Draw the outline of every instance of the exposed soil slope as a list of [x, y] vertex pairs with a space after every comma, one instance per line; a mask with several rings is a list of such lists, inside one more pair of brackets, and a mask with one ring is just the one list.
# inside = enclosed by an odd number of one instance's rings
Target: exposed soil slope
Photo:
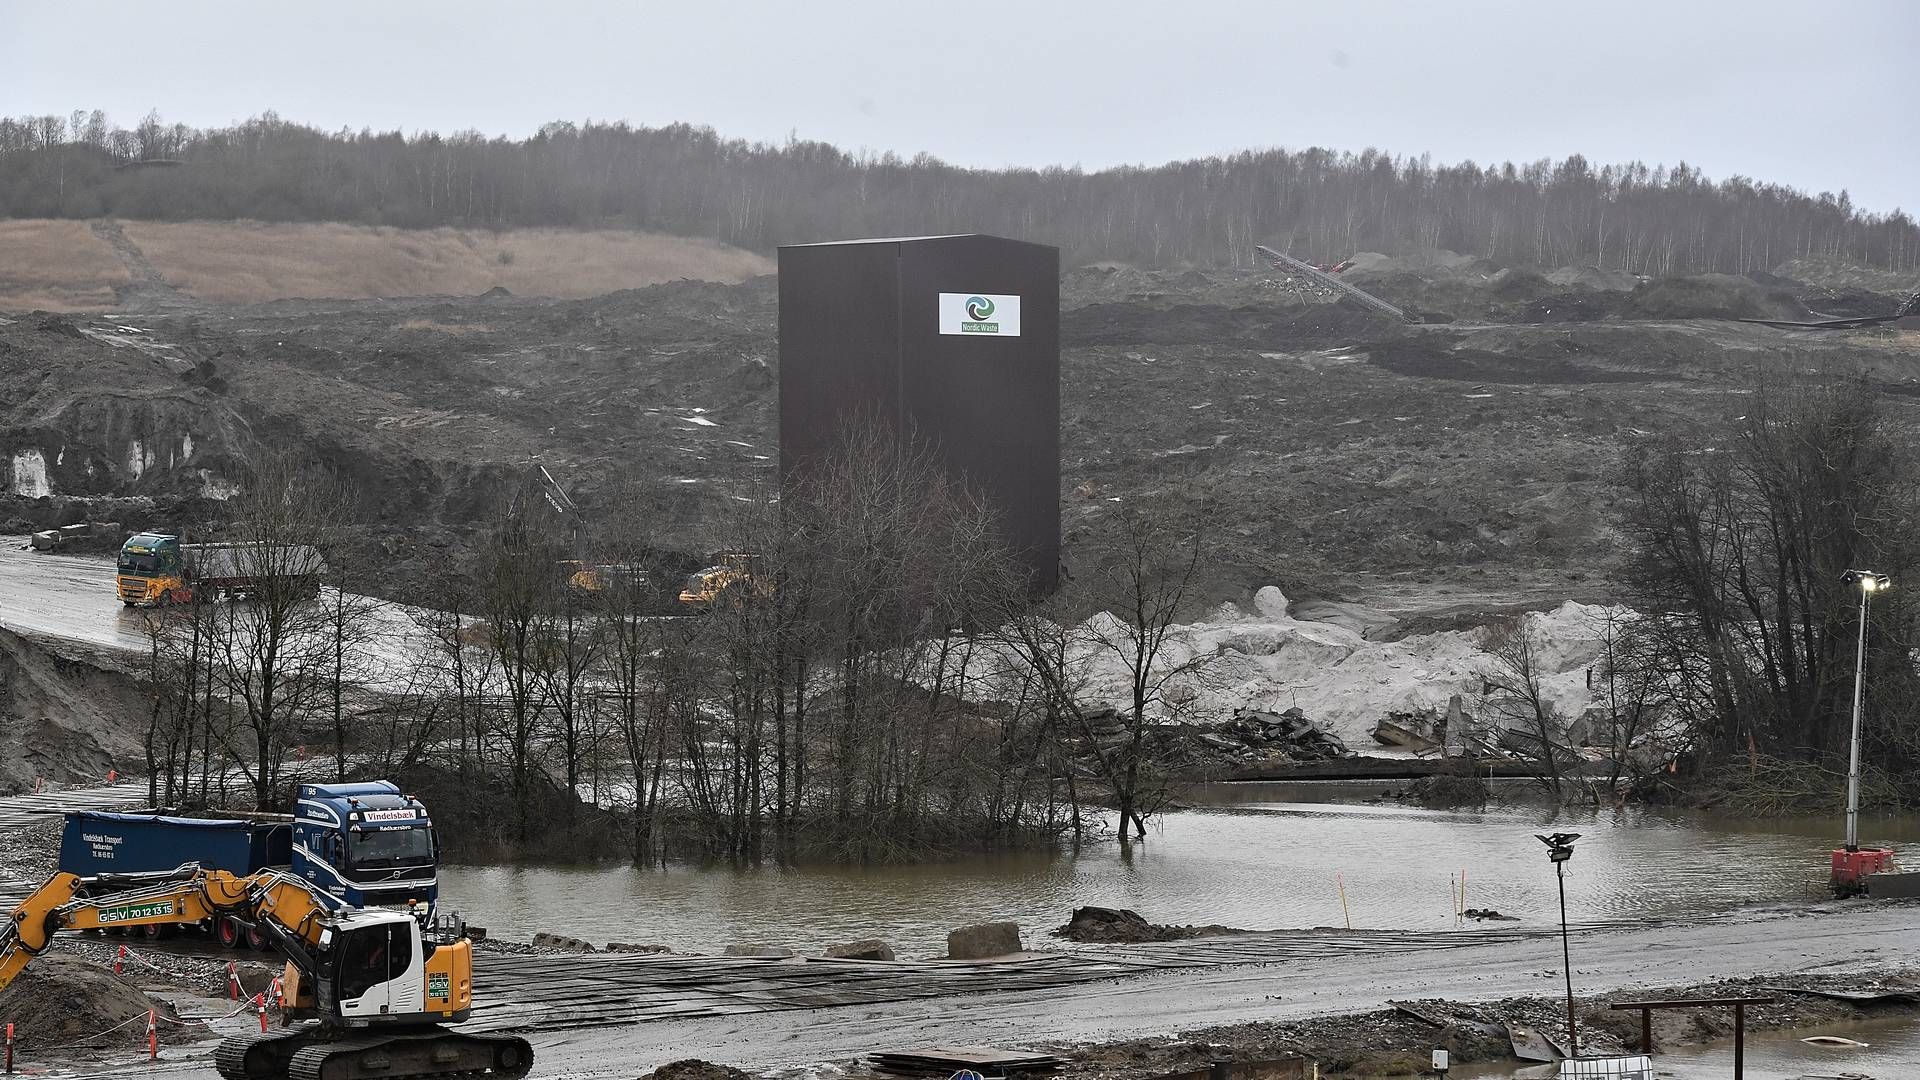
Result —
[[[1070, 569], [1093, 561], [1120, 511], [1137, 504], [1192, 512], [1207, 524], [1209, 552], [1197, 611], [1276, 582], [1297, 600], [1479, 605], [1603, 598], [1618, 553], [1610, 469], [1629, 445], [1739, 410], [1749, 373], [1864, 373], [1908, 401], [1920, 387], [1920, 334], [1890, 329], [1809, 335], [1724, 320], [1733, 312], [1800, 310], [1819, 289], [1727, 278], [1624, 284], [1597, 273], [1483, 272], [1457, 262], [1413, 271], [1382, 263], [1382, 293], [1448, 321], [1409, 328], [1343, 303], [1311, 302], [1265, 273], [1083, 269], [1066, 274], [1063, 331], [1064, 516]], [[727, 508], [774, 464], [777, 343], [772, 278], [733, 285], [681, 282], [575, 301], [542, 301], [495, 291], [476, 297], [279, 303], [113, 317], [22, 315], [0, 326], [0, 446], [1, 523], [59, 517], [38, 496], [136, 495], [158, 499], [153, 524], [205, 521], [260, 442], [290, 438], [331, 463], [365, 492], [374, 565], [394, 594], [457, 551], [537, 460], [572, 489], [596, 530], [642, 529], [652, 541], [698, 554], [724, 546]], [[1603, 314], [1559, 322], [1570, 297]], [[1402, 296], [1401, 277], [1426, 291]]]
[[95, 311], [117, 307], [142, 311], [193, 303], [222, 304], [255, 303], [292, 298], [347, 298], [477, 294], [498, 287], [523, 296], [578, 298], [686, 279], [734, 283], [773, 270], [768, 258], [710, 240], [622, 230], [512, 229], [498, 231], [442, 228], [415, 230], [343, 224], [271, 224], [243, 221], [79, 221], [29, 219], [0, 221], [0, 311]]
[[141, 760], [139, 734], [144, 728], [148, 702], [133, 677], [124, 674], [103, 654], [69, 658], [47, 643], [31, 643], [10, 632], [0, 630], [0, 792], [32, 789], [36, 780], [104, 779], [110, 769], [127, 770]]

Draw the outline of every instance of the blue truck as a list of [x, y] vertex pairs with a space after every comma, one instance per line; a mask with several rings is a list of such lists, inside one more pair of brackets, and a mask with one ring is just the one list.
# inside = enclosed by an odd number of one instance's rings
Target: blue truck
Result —
[[[242, 875], [278, 868], [304, 880], [339, 909], [424, 905], [430, 916], [437, 899], [438, 844], [426, 806], [388, 781], [345, 784], [301, 784], [294, 813], [191, 817], [152, 811], [128, 812], [73, 811], [66, 814], [58, 869], [84, 877], [170, 871], [189, 862]], [[273, 947], [256, 929], [236, 918], [222, 918], [206, 928], [225, 946]]]

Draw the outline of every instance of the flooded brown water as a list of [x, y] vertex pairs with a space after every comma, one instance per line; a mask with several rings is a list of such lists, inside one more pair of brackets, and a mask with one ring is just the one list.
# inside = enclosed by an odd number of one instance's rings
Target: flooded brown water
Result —
[[[1909, 1020], [1828, 1025], [1788, 1032], [1749, 1033], [1745, 1042], [1744, 1069], [1747, 1080], [1796, 1080], [1803, 1078], [1839, 1080], [1849, 1076], [1875, 1080], [1903, 1080], [1920, 1074], [1920, 1026]], [[1656, 1074], [1664, 1080], [1722, 1080], [1733, 1075], [1734, 1048], [1730, 1039], [1707, 1045], [1677, 1048], [1655, 1056]], [[1516, 1066], [1509, 1064], [1454, 1070], [1451, 1075], [1458, 1080], [1537, 1080], [1554, 1077], [1554, 1067]], [[1801, 1040], [1810, 1035], [1836, 1035], [1867, 1045], [1846, 1047], [1810, 1045]]]
[[[1645, 811], [1551, 811], [1519, 805], [1460, 812], [1340, 801], [1357, 793], [1350, 785], [1210, 784], [1187, 795], [1200, 808], [1165, 814], [1140, 844], [1095, 843], [1062, 852], [985, 856], [909, 866], [720, 867], [679, 864], [663, 868], [464, 866], [443, 868], [442, 901], [498, 936], [523, 940], [542, 929], [604, 942], [662, 943], [680, 952], [717, 952], [729, 943], [768, 943], [806, 951], [873, 936], [888, 941], [904, 956], [942, 955], [948, 929], [993, 918], [1019, 921], [1030, 947], [1061, 947], [1043, 932], [1064, 922], [1075, 905], [1132, 907], [1153, 922], [1219, 924], [1252, 929], [1324, 926], [1440, 930], [1455, 926], [1452, 883], [1465, 872], [1467, 905], [1519, 917], [1521, 927], [1554, 925], [1559, 914], [1554, 875], [1535, 832], [1581, 832], [1567, 878], [1567, 911], [1573, 922], [1697, 916], [1740, 906], [1818, 896], [1841, 822], [1834, 820], [1757, 821]], [[1862, 841], [1902, 844], [1920, 840], [1920, 817], [1863, 818]]]

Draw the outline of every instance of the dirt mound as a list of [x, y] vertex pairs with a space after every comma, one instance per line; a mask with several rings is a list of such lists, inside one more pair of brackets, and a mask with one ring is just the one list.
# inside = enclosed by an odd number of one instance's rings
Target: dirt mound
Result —
[[84, 336], [76, 324], [70, 319], [60, 315], [47, 313], [39, 315], [28, 323], [32, 328], [40, 332], [60, 335], [73, 338], [80, 338]]
[[1691, 277], [1661, 279], [1642, 286], [1631, 294], [1627, 311], [1634, 316], [1648, 318], [1726, 318], [1804, 319], [1811, 316], [1807, 308], [1788, 290], [1763, 286], [1747, 278], [1730, 275], [1710, 274]]
[[1426, 249], [1401, 255], [1391, 256], [1376, 252], [1360, 252], [1351, 256], [1348, 273], [1382, 274], [1407, 271], [1431, 277], [1455, 273], [1483, 272], [1489, 264], [1482, 257], [1462, 254], [1442, 249]]
[[1867, 267], [1841, 259], [1829, 257], [1807, 257], [1787, 261], [1773, 267], [1773, 274], [1793, 281], [1831, 288], [1846, 289], [1864, 289], [1877, 292], [1905, 294], [1917, 285], [1916, 275], [1910, 272], [1884, 270]]
[[671, 1062], [643, 1075], [639, 1080], [749, 1080], [749, 1074], [739, 1069], [692, 1058]]
[[1658, 376], [1638, 372], [1605, 370], [1576, 363], [1558, 356], [1517, 356], [1465, 347], [1448, 348], [1430, 339], [1403, 339], [1376, 344], [1367, 355], [1371, 364], [1402, 375], [1478, 383], [1527, 384], [1581, 384], [1648, 381]]
[[[143, 1036], [150, 1009], [169, 1022], [179, 1020], [171, 1005], [150, 996], [109, 970], [62, 956], [43, 956], [32, 963], [0, 996], [0, 1023], [14, 1024], [16, 1042], [25, 1047], [133, 1045]], [[196, 1038], [203, 1029], [197, 1025], [183, 1027], [169, 1023], [167, 1039]]]
[[1075, 909], [1069, 923], [1052, 931], [1055, 936], [1082, 943], [1117, 944], [1178, 940], [1210, 935], [1243, 933], [1247, 931], [1215, 924], [1204, 926], [1150, 924], [1136, 911], [1095, 906], [1085, 906]]
[[1399, 328], [1395, 321], [1348, 299], [1333, 303], [1227, 306], [1178, 303], [1164, 307], [1125, 303], [1100, 303], [1062, 312], [1062, 345], [1110, 345], [1134, 347], [1235, 344], [1253, 348], [1341, 343], [1393, 333]]
[[1546, 274], [1546, 281], [1558, 286], [1577, 286], [1604, 291], [1631, 291], [1639, 285], [1641, 279], [1627, 271], [1590, 266], [1563, 267]]

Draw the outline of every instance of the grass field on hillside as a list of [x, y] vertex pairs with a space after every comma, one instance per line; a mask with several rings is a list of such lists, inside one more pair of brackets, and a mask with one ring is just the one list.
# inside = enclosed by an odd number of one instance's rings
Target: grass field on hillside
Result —
[[87, 222], [70, 220], [0, 220], [0, 310], [73, 310], [111, 308], [115, 303], [114, 287], [128, 283], [129, 275], [109, 244], [92, 233]]
[[[517, 295], [578, 298], [685, 278], [731, 282], [773, 271], [772, 260], [709, 240], [628, 231], [400, 229], [339, 224], [121, 221], [125, 233], [165, 282], [196, 299], [215, 304], [248, 303], [290, 298], [354, 298], [476, 294], [501, 286]], [[111, 245], [91, 232], [86, 221], [0, 221], [0, 310], [80, 310], [112, 307], [115, 287], [130, 278]]]

